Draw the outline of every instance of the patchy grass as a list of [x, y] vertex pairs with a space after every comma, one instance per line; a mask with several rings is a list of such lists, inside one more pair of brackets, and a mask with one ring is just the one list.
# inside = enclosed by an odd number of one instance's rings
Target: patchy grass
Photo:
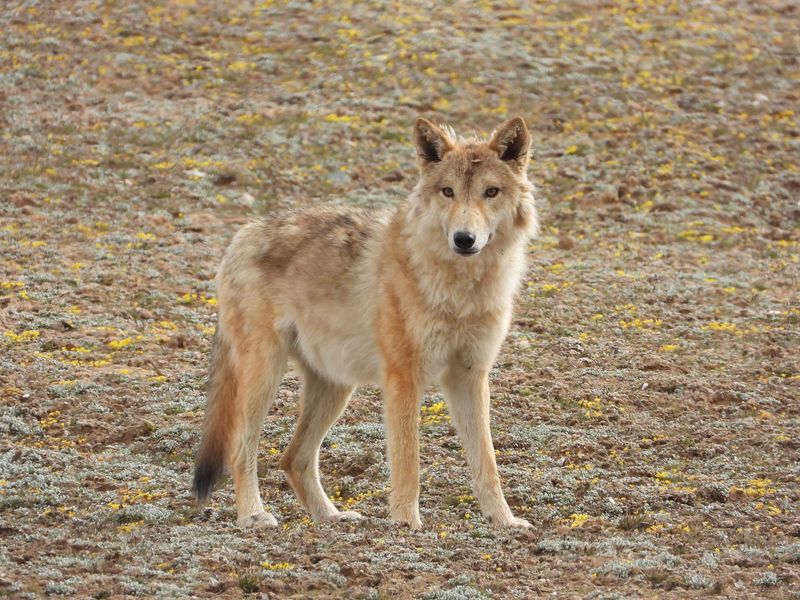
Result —
[[[793, 3], [487, 2], [373, 4], [183, 0], [168, 3], [68, 2], [13, 2], [3, 7], [0, 46], [0, 188], [0, 593], [13, 597], [205, 596], [503, 598], [564, 597], [791, 597], [800, 595], [798, 404], [800, 385], [800, 264], [797, 61], [799, 10]], [[363, 388], [325, 442], [321, 468], [326, 488], [339, 505], [365, 513], [367, 522], [314, 526], [304, 514], [276, 464], [292, 433], [299, 381], [289, 374], [265, 423], [260, 466], [266, 502], [279, 518], [280, 529], [253, 535], [236, 529], [230, 481], [200, 510], [189, 497], [189, 478], [204, 406], [204, 383], [216, 308], [213, 276], [223, 250], [240, 224], [265, 211], [328, 202], [386, 206], [404, 198], [416, 179], [409, 129], [419, 114], [482, 134], [515, 113], [526, 117], [535, 139], [531, 169], [542, 211], [543, 233], [530, 247], [531, 262], [508, 339], [492, 375], [494, 436], [509, 503], [536, 526], [532, 532], [497, 531], [479, 517], [460, 446], [435, 389], [421, 410], [423, 531], [412, 533], [387, 522], [387, 479], [379, 393]]]

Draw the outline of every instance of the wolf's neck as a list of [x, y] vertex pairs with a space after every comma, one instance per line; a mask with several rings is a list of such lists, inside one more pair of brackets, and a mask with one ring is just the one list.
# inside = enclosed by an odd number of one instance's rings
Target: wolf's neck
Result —
[[397, 215], [401, 219], [400, 238], [410, 271], [423, 301], [431, 311], [438, 312], [449, 318], [462, 319], [485, 314], [507, 311], [510, 307], [510, 299], [516, 291], [525, 268], [526, 241], [521, 235], [518, 239], [496, 240], [488, 245], [475, 257], [457, 257], [448, 246], [440, 228], [432, 227], [415, 222], [409, 208]]

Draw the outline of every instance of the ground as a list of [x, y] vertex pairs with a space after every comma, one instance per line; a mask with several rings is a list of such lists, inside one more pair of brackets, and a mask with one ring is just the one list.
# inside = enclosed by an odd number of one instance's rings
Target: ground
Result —
[[[0, 595], [30, 599], [44, 594], [102, 598], [129, 596], [188, 597], [361, 598], [800, 598], [800, 456], [797, 433], [800, 422], [800, 163], [800, 7], [790, 0], [753, 2], [401, 2], [371, 3], [179, 0], [166, 2], [10, 1], [0, 12], [0, 137]], [[279, 518], [279, 529], [254, 533], [236, 528], [229, 479], [202, 510], [190, 498], [190, 475], [204, 409], [204, 388], [216, 307], [213, 277], [221, 254], [239, 225], [264, 212], [327, 202], [385, 206], [400, 202], [416, 181], [410, 126], [419, 114], [480, 136], [516, 113], [525, 117], [535, 138], [530, 176], [536, 184], [544, 231], [530, 246], [530, 264], [507, 341], [492, 375], [492, 424], [502, 478], [512, 508], [535, 525], [527, 532], [495, 530], [483, 520], [471, 492], [463, 455], [437, 389], [429, 390], [422, 411], [422, 532], [412, 532], [387, 521], [387, 474], [380, 393], [363, 388], [327, 439], [322, 456], [323, 483], [337, 504], [363, 512], [366, 522], [312, 525], [276, 466], [294, 426], [298, 380], [288, 375], [264, 429], [260, 471], [266, 502]]]

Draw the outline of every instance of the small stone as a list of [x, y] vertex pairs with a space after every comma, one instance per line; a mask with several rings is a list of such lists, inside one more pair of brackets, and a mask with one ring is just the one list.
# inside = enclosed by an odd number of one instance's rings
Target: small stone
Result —
[[573, 239], [567, 236], [561, 236], [558, 241], [558, 248], [562, 250], [569, 250], [571, 249], [576, 245]]

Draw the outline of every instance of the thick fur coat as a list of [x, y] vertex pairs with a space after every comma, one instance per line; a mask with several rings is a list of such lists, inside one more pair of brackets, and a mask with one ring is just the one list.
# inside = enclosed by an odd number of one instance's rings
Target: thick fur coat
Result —
[[319, 481], [318, 456], [323, 437], [344, 409], [356, 385], [377, 384], [383, 389], [391, 480], [390, 513], [393, 519], [419, 528], [419, 405], [427, 384], [440, 383], [471, 467], [475, 494], [486, 517], [499, 526], [530, 526], [512, 515], [501, 490], [490, 433], [488, 374], [510, 322], [514, 295], [524, 272], [528, 241], [538, 230], [532, 187], [526, 176], [531, 136], [521, 118], [513, 118], [500, 126], [488, 141], [458, 139], [452, 131], [419, 118], [413, 131], [421, 178], [408, 199], [393, 211], [383, 212], [328, 206], [264, 217], [241, 228], [228, 248], [217, 275], [219, 319], [214, 346], [205, 427], [197, 461], [194, 484], [198, 497], [204, 501], [227, 464], [233, 476], [239, 524], [246, 528], [276, 525], [276, 520], [263, 507], [257, 481], [257, 449], [265, 414], [271, 404], [290, 357], [297, 363], [303, 379], [300, 415], [296, 432], [280, 461], [293, 488], [316, 521], [360, 518], [356, 512], [339, 512], [325, 493]]

